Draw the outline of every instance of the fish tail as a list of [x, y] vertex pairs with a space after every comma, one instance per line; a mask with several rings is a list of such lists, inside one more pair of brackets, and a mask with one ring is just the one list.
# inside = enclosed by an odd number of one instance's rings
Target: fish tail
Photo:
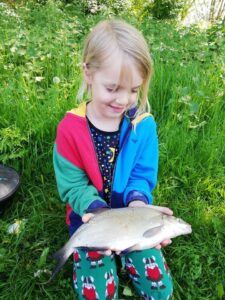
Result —
[[68, 249], [65, 244], [65, 246], [63, 247], [52, 255], [52, 257], [55, 261], [56, 259], [57, 264], [55, 268], [52, 272], [51, 276], [49, 280], [49, 282], [53, 279], [66, 262], [70, 255], [72, 254], [73, 250], [74, 249]]

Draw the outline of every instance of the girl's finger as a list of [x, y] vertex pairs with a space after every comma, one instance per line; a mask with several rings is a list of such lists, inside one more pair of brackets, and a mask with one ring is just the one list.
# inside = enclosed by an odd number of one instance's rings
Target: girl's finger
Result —
[[110, 256], [112, 253], [112, 251], [111, 250], [108, 250], [104, 251], [104, 253], [106, 256]]
[[163, 247], [168, 245], [172, 243], [172, 240], [170, 239], [166, 240], [164, 240], [161, 244]]
[[98, 251], [98, 253], [108, 256], [112, 255], [112, 251], [110, 250], [106, 250], [104, 251]]
[[87, 223], [93, 216], [94, 218], [94, 214], [90, 213], [86, 213], [88, 214], [84, 214], [82, 217], [82, 221], [85, 223]]
[[163, 207], [154, 205], [150, 205], [152, 209], [154, 209], [160, 211], [165, 214], [169, 215], [173, 215], [173, 211], [170, 209], [166, 207]]
[[158, 245], [153, 248], [155, 248], [159, 250], [161, 249], [161, 244]]

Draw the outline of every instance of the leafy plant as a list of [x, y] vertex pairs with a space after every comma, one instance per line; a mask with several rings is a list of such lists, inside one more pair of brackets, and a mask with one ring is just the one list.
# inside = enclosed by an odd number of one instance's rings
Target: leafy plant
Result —
[[0, 160], [1, 162], [6, 163], [10, 161], [11, 160], [13, 160], [24, 157], [28, 151], [27, 146], [28, 148], [28, 138], [21, 134], [21, 133], [20, 129], [14, 126], [11, 126], [11, 127], [0, 129]]

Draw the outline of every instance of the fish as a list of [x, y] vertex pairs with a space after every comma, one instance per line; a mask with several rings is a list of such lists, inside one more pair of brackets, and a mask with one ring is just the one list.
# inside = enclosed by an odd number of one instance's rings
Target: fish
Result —
[[142, 250], [155, 247], [165, 240], [173, 238], [182, 235], [190, 234], [192, 231], [191, 225], [179, 218], [163, 213], [157, 206], [145, 205], [147, 206], [135, 207], [129, 207], [110, 209], [104, 209], [96, 212], [89, 222], [82, 224], [63, 247], [52, 256], [58, 263], [56, 267], [53, 271], [50, 280], [52, 280], [76, 248], [82, 248], [99, 251], [111, 250], [123, 254], [134, 251]]

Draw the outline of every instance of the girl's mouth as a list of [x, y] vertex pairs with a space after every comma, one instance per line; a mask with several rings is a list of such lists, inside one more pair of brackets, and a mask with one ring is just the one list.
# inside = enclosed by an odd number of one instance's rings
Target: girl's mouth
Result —
[[111, 105], [108, 106], [115, 112], [122, 113], [124, 111], [124, 107], [117, 106]]

